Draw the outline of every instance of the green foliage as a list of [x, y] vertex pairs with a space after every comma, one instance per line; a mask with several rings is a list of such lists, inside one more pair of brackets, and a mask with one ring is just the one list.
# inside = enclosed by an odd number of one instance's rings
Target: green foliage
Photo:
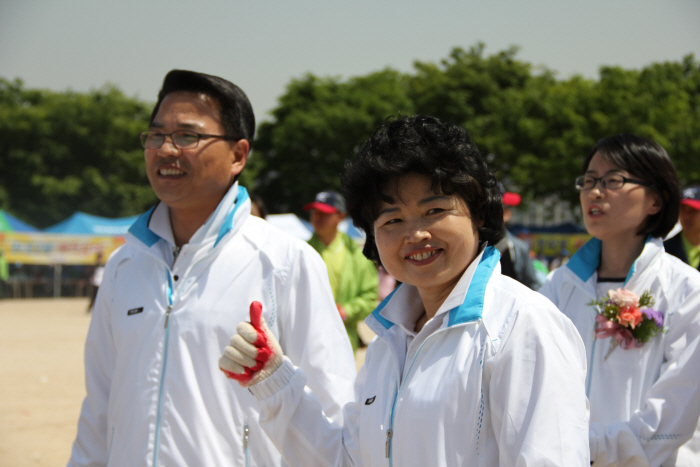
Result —
[[483, 43], [466, 50], [457, 47], [438, 63], [415, 62], [413, 74], [402, 74], [389, 70], [344, 81], [310, 75], [292, 81], [273, 112], [274, 120], [261, 124], [249, 175], [248, 184], [264, 198], [273, 212], [298, 211], [319, 190], [338, 187], [343, 163], [386, 117], [399, 114], [425, 113], [465, 127], [506, 186], [522, 193], [527, 201], [551, 194], [578, 206], [578, 194], [573, 187], [573, 180], [579, 174], [588, 151], [600, 138], [624, 132], [653, 138], [665, 147], [676, 164], [682, 185], [700, 181], [700, 65], [691, 54], [679, 62], [653, 64], [641, 70], [627, 70], [617, 67], [601, 67], [599, 80], [584, 79], [578, 75], [561, 81], [546, 67], [535, 68], [518, 59], [516, 46], [487, 56]]
[[366, 76], [343, 81], [337, 78], [319, 78], [311, 74], [291, 82], [273, 113], [274, 121], [264, 122], [259, 126], [253, 154], [245, 171], [251, 169], [260, 175], [254, 186], [247, 185], [265, 200], [271, 212], [296, 212], [300, 214], [302, 205], [312, 200], [317, 192], [327, 189], [339, 190], [341, 173], [347, 158], [355, 152], [372, 131], [390, 115], [411, 114], [414, 110], [411, 101], [406, 94], [404, 77], [396, 71], [388, 69]]
[[[601, 68], [597, 81], [576, 76], [562, 80], [545, 67], [536, 67], [517, 59], [517, 46], [487, 56], [484, 44], [479, 43], [467, 50], [457, 47], [438, 63], [416, 62], [412, 74], [388, 69], [349, 79], [308, 75], [291, 80], [272, 113], [272, 120], [260, 123], [252, 153], [239, 182], [263, 198], [271, 212], [301, 212], [301, 207], [323, 189], [339, 189], [344, 164], [380, 124], [392, 115], [425, 113], [466, 127], [504, 185], [523, 194], [527, 202], [550, 194], [578, 206], [578, 194], [572, 187], [589, 150], [599, 138], [625, 132], [653, 138], [666, 148], [675, 163], [682, 185], [700, 182], [700, 63], [691, 54], [678, 62], [655, 63], [636, 71], [613, 66]], [[0, 206], [26, 221], [41, 227], [57, 222], [78, 210], [102, 216], [121, 216], [139, 213], [156, 201], [143, 169], [143, 154], [135, 135], [147, 127], [151, 105], [126, 97], [111, 85], [86, 94], [25, 89], [19, 80], [12, 82], [0, 78]]]
[[155, 198], [147, 180], [143, 166], [143, 152], [138, 143], [137, 134], [147, 127], [150, 110], [148, 105], [126, 97], [117, 89], [110, 86], [85, 94], [70, 92], [57, 93], [43, 90], [25, 90], [20, 80], [10, 82], [0, 78], [0, 206], [26, 221], [39, 227], [44, 227], [63, 220], [77, 210], [101, 216], [116, 217], [137, 214], [154, 202]]

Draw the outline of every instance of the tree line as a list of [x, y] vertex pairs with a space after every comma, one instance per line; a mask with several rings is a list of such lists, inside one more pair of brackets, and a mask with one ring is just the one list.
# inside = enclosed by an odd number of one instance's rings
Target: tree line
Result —
[[[440, 62], [415, 62], [411, 73], [402, 73], [390, 68], [348, 79], [307, 75], [290, 81], [268, 120], [259, 123], [251, 157], [240, 181], [263, 199], [271, 212], [296, 212], [318, 192], [327, 188], [338, 189], [345, 160], [353, 155], [372, 131], [390, 116], [424, 113], [465, 127], [506, 186], [532, 200], [551, 195], [577, 204], [573, 182], [589, 149], [600, 138], [619, 133], [633, 133], [656, 140], [671, 154], [683, 185], [700, 181], [700, 63], [691, 54], [676, 62], [654, 63], [636, 71], [613, 66], [601, 67], [597, 80], [576, 76], [560, 80], [553, 71], [518, 59], [516, 46], [487, 56], [483, 43], [467, 49], [455, 48]], [[23, 220], [41, 227], [60, 221], [77, 210], [104, 216], [122, 216], [140, 213], [155, 202], [143, 169], [142, 154], [136, 135], [146, 127], [152, 104], [128, 97], [111, 85], [86, 94], [25, 89], [20, 80], [10, 81], [0, 78], [0, 206]]]

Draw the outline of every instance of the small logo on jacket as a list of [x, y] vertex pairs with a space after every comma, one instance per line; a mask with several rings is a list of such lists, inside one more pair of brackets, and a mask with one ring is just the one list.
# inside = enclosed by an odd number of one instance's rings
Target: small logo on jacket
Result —
[[127, 311], [127, 315], [129, 316], [141, 313], [142, 311], [143, 313], [143, 307], [137, 307], [139, 308], [134, 308]]
[[375, 401], [376, 397], [377, 396], [372, 396], [374, 397], [369, 398], [365, 401], [365, 405], [370, 405]]

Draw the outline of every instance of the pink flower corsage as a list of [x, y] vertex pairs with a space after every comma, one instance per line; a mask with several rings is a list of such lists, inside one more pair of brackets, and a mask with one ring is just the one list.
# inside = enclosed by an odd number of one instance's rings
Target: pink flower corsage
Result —
[[596, 317], [597, 326], [595, 332], [596, 338], [601, 339], [609, 337], [614, 337], [611, 341], [611, 347], [604, 359], [606, 359], [618, 345], [624, 349], [641, 347], [660, 332], [665, 332], [663, 313], [651, 309], [655, 302], [649, 290], [645, 291], [640, 298], [631, 291], [620, 288], [616, 290], [609, 290], [605, 298], [597, 301], [591, 301], [588, 305], [594, 307], [598, 313]]

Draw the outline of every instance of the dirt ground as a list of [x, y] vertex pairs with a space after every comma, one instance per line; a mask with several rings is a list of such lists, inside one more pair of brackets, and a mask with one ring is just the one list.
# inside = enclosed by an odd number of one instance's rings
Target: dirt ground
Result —
[[7, 467], [38, 466], [61, 466], [67, 463], [77, 428], [77, 421], [81, 404], [85, 394], [83, 374], [83, 347], [90, 317], [86, 312], [88, 298], [74, 299], [34, 299], [0, 300], [0, 466]]
[[[30, 299], [0, 300], [0, 467], [49, 466], [61, 466], [66, 465], [77, 429], [77, 422], [82, 401], [85, 395], [83, 365], [83, 347], [91, 316], [86, 311], [88, 298], [67, 299]], [[363, 348], [357, 354], [358, 369], [364, 358]]]

